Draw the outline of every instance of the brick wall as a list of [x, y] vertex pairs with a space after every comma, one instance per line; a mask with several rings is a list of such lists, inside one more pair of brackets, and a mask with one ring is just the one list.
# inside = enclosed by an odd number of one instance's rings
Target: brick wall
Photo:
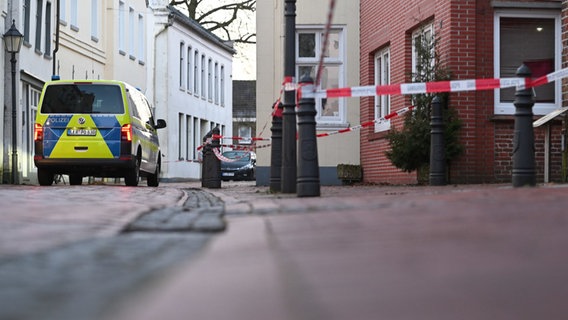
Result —
[[[410, 35], [424, 22], [433, 22], [439, 40], [442, 63], [451, 70], [453, 79], [493, 78], [493, 25], [494, 13], [490, 1], [463, 0], [459, 1], [439, 0], [404, 1], [400, 0], [391, 1], [386, 5], [380, 1], [361, 0], [361, 85], [374, 85], [374, 54], [389, 45], [391, 52], [391, 84], [408, 82], [411, 68], [411, 44]], [[456, 109], [463, 122], [460, 138], [466, 152], [450, 165], [450, 179], [452, 183], [482, 183], [511, 181], [512, 158], [513, 117], [494, 117], [494, 91], [454, 93], [450, 95], [449, 107]], [[364, 171], [364, 181], [372, 183], [416, 183], [416, 174], [404, 173], [392, 166], [384, 154], [390, 148], [383, 134], [368, 129], [361, 131], [361, 161]], [[551, 179], [558, 182], [561, 178], [560, 122], [554, 122], [552, 130], [551, 159]], [[544, 129], [536, 129], [535, 134], [535, 144], [537, 161], [538, 181], [542, 181], [544, 174]], [[374, 98], [361, 98], [361, 122], [373, 120]], [[391, 109], [396, 110], [410, 105], [407, 96], [392, 96]], [[402, 125], [402, 117], [393, 121], [392, 126], [398, 128]], [[567, 46], [568, 41], [567, 30], [563, 27], [563, 43]], [[568, 26], [568, 18], [564, 17], [563, 26]], [[564, 4], [564, 10], [568, 11], [568, 5]]]

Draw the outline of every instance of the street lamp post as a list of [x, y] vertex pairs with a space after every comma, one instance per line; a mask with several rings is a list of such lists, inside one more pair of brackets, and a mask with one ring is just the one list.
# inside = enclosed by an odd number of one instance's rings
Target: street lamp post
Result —
[[[296, 132], [295, 91], [291, 91], [285, 90], [283, 97], [282, 130], [282, 157], [281, 191], [284, 193], [296, 193], [297, 175], [297, 149]], [[296, 0], [285, 0], [285, 24], [284, 63], [284, 73], [285, 79], [293, 79], [295, 74], [295, 60]]]
[[15, 19], [13, 22], [9, 30], [3, 35], [5, 48], [7, 52], [11, 54], [11, 59], [12, 91], [12, 165], [11, 169], [12, 175], [12, 184], [18, 184], [18, 167], [17, 144], [17, 127], [16, 92], [16, 54], [20, 51], [23, 39], [23, 35], [18, 31], [15, 25]]

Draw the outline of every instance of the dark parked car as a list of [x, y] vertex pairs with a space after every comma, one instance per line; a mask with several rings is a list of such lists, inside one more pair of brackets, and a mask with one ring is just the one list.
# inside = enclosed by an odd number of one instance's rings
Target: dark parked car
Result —
[[251, 151], [247, 151], [234, 150], [223, 152], [222, 156], [228, 159], [225, 161], [221, 161], [221, 177], [223, 181], [232, 180], [255, 180], [256, 154]]

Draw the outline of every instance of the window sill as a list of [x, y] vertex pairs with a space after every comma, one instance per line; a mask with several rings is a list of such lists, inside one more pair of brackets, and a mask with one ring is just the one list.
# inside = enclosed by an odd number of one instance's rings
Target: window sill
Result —
[[334, 131], [348, 128], [349, 127], [349, 123], [317, 123], [316, 128], [319, 131]]

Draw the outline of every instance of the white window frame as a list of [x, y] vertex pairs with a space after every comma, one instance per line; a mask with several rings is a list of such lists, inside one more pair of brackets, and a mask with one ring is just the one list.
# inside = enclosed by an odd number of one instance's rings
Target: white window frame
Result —
[[199, 95], [199, 90], [200, 86], [199, 81], [199, 50], [195, 49], [193, 57], [193, 84], [193, 92], [195, 95]]
[[139, 62], [143, 64], [145, 60], [145, 40], [146, 34], [145, 30], [144, 17], [141, 13], [138, 16], [138, 58]]
[[125, 4], [122, 0], [119, 3], [118, 25], [118, 45], [119, 53], [123, 55], [127, 54], [126, 53], [125, 48], [125, 40], [126, 16], [125, 18], [126, 12]]
[[59, 19], [58, 23], [62, 23], [64, 25], [68, 24], [67, 23], [67, 12], [66, 8], [67, 8], [66, 4], [66, 0], [60, 0], [59, 9], [60, 10], [59, 15]]
[[[435, 36], [433, 23], [429, 23], [419, 28], [412, 33], [412, 74], [416, 74], [417, 70], [417, 56], [418, 54], [416, 48], [416, 37], [420, 34], [424, 35], [429, 32], [432, 38]], [[431, 61], [432, 65], [435, 61]]]
[[135, 33], [135, 11], [133, 7], [129, 7], [129, 13], [128, 17], [129, 21], [129, 32], [128, 30], [129, 36], [128, 34], [129, 42], [129, 53], [130, 59], [135, 60], [135, 55], [136, 45], [135, 47], [136, 38], [134, 37]]
[[[317, 68], [320, 60], [320, 56], [324, 40], [324, 35], [325, 27], [322, 25], [303, 25], [296, 27], [296, 50], [295, 54], [296, 62], [296, 81], [300, 82], [299, 68], [311, 66]], [[345, 98], [337, 98], [338, 104], [338, 114], [335, 116], [322, 116], [322, 99], [316, 99], [316, 109], [317, 113], [316, 117], [317, 127], [320, 130], [334, 130], [338, 128], [343, 128], [347, 126], [347, 116]], [[338, 87], [345, 87], [345, 79], [346, 57], [345, 46], [346, 28], [339, 26], [331, 26], [330, 31], [339, 34], [339, 40], [338, 57], [330, 57], [324, 58], [324, 66], [338, 67]], [[299, 34], [315, 33], [315, 57], [299, 57]]]
[[213, 102], [213, 63], [212, 58], [209, 58], [208, 60], [207, 71], [208, 82], [207, 89], [208, 87], [207, 91], [208, 93], [207, 98], [209, 102]]
[[187, 67], [186, 74], [186, 89], [188, 93], [192, 93], [193, 85], [192, 81], [193, 77], [192, 73], [193, 71], [192, 63], [193, 53], [192, 55], [193, 50], [191, 45], [187, 45], [186, 63]]
[[44, 16], [43, 18], [44, 1], [42, 0], [35, 0], [36, 5], [35, 34], [35, 48], [36, 52], [41, 53], [42, 51], [42, 43], [43, 37], [42, 39], [43, 20]]
[[[390, 84], [391, 67], [390, 60], [390, 46], [377, 52], [374, 57], [375, 71], [375, 85], [386, 85]], [[374, 118], [376, 121], [384, 117], [390, 113], [391, 101], [390, 95], [382, 95], [380, 96], [375, 96], [375, 105], [374, 112], [375, 114]], [[378, 132], [390, 130], [391, 126], [390, 120], [383, 120], [383, 121], [375, 123], [375, 132]]]
[[206, 58], [205, 54], [202, 54], [201, 57], [201, 65], [200, 63], [201, 69], [201, 81], [200, 79], [201, 87], [201, 95], [202, 99], [206, 99]]
[[248, 145], [252, 144], [252, 127], [249, 125], [245, 125], [243, 124], [238, 126], [238, 131], [237, 136], [244, 138], [238, 142], [240, 144]]
[[99, 34], [99, 7], [98, 0], [92, 0], [91, 3], [91, 40], [98, 42]]
[[[561, 35], [561, 15], [559, 11], [537, 10], [525, 11], [527, 10], [496, 10], [494, 17], [494, 78], [500, 78], [500, 19], [504, 17], [507, 18], [530, 18], [555, 19], [555, 46], [554, 69], [558, 71], [561, 67], [562, 52]], [[534, 115], [545, 115], [561, 107], [562, 101], [562, 94], [561, 81], [555, 81], [555, 103], [535, 103], [532, 109]], [[495, 115], [513, 115], [515, 111], [515, 106], [511, 103], [501, 103], [500, 90], [496, 88], [494, 96], [494, 111]]]
[[219, 104], [219, 89], [220, 91], [219, 83], [219, 63], [216, 61], [214, 65], [214, 89], [215, 87], [214, 102], [215, 104]]
[[79, 30], [78, 23], [78, 0], [71, 0], [70, 13], [70, 19], [71, 29], [77, 31]]
[[179, 65], [178, 70], [179, 68], [179, 86], [180, 90], [184, 90], [184, 78], [185, 80], [184, 72], [185, 64], [184, 60], [184, 56], [186, 51], [185, 47], [185, 43], [181, 40], [179, 47]]
[[220, 104], [221, 106], [225, 106], [225, 66], [223, 65], [221, 65], [220, 70]]

